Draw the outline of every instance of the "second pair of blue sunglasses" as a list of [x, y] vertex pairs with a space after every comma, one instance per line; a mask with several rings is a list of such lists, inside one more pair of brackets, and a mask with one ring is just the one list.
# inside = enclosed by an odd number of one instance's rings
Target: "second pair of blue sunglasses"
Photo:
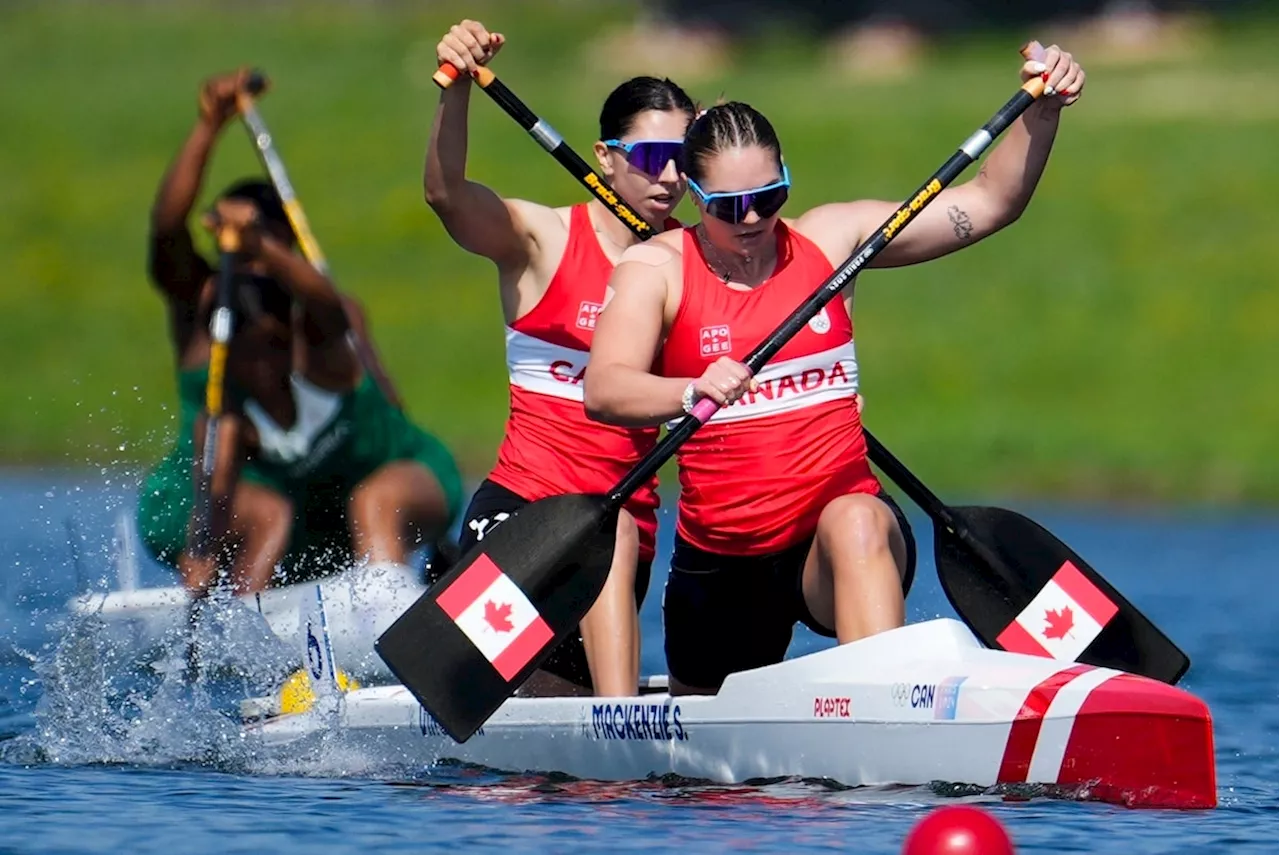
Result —
[[720, 220], [733, 224], [741, 223], [749, 211], [754, 210], [761, 219], [766, 219], [777, 213], [787, 200], [791, 183], [788, 168], [784, 163], [780, 180], [761, 187], [740, 191], [707, 193], [693, 179], [689, 179], [688, 186], [702, 201], [708, 214]]

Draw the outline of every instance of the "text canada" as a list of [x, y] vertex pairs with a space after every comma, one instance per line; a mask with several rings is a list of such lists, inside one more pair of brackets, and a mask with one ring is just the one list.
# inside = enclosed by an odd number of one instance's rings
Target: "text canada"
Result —
[[585, 376], [586, 366], [579, 368], [571, 362], [564, 360], [557, 360], [549, 364], [549, 372], [555, 381], [576, 385], [582, 385]]
[[851, 381], [842, 362], [837, 361], [829, 368], [820, 367], [807, 369], [797, 374], [788, 374], [778, 378], [762, 379], [758, 380], [758, 392], [749, 392], [734, 402], [733, 406], [748, 406], [760, 400], [775, 400], [805, 392], [815, 391], [821, 388], [848, 385]]

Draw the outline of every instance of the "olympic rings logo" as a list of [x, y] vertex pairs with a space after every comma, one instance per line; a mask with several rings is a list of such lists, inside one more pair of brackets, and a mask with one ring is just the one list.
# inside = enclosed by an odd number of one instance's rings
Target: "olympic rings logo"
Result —
[[890, 696], [895, 707], [909, 707], [915, 709], [932, 709], [935, 703], [936, 695], [936, 684], [919, 684], [895, 683], [890, 686]]

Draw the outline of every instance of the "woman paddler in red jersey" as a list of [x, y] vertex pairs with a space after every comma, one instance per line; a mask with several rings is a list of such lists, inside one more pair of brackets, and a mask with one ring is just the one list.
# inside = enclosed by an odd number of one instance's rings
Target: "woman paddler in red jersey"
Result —
[[[681, 417], [705, 396], [724, 406], [678, 453], [681, 486], [676, 544], [664, 599], [665, 653], [674, 692], [715, 692], [728, 674], [783, 660], [797, 620], [842, 644], [900, 626], [914, 567], [914, 547], [907, 521], [870, 470], [855, 397], [858, 377], [851, 318], [853, 286], [809, 322], [754, 379], [741, 362], [899, 207], [891, 202], [859, 201], [819, 206], [790, 221], [779, 218], [791, 181], [773, 128], [762, 114], [741, 102], [716, 106], [692, 123], [681, 163], [702, 220], [697, 226], [659, 235], [625, 253], [611, 281], [614, 297], [599, 319], [585, 382], [585, 404], [590, 416], [614, 425], [653, 425]], [[926, 261], [970, 245], [1014, 221], [1027, 205], [1049, 156], [1062, 106], [1078, 99], [1085, 75], [1071, 57], [1052, 46], [1041, 63], [1023, 65], [1023, 79], [1045, 73], [1048, 93], [1012, 125], [972, 181], [943, 191], [872, 262], [886, 268]]]
[[[490, 259], [497, 265], [510, 383], [510, 413], [496, 465], [474, 495], [465, 514], [459, 546], [465, 553], [515, 510], [532, 501], [565, 493], [606, 493], [656, 442], [657, 428], [620, 428], [589, 421], [582, 406], [582, 381], [597, 315], [607, 300], [606, 287], [616, 261], [638, 238], [597, 200], [564, 208], [505, 198], [466, 177], [467, 123], [471, 71], [490, 61], [504, 43], [504, 36], [466, 19], [450, 29], [437, 46], [437, 59], [467, 73], [441, 95], [425, 160], [425, 199], [461, 248]], [[624, 696], [637, 692], [639, 661], [638, 607], [647, 589], [656, 533], [657, 479], [630, 499], [620, 517], [612, 570], [601, 596], [581, 624], [581, 637], [569, 637], [544, 664], [539, 691]], [[696, 108], [685, 92], [671, 81], [639, 76], [620, 85], [607, 97], [600, 115], [600, 141], [593, 146], [600, 169], [618, 195], [656, 230], [680, 227], [670, 216], [686, 189], [674, 161]]]

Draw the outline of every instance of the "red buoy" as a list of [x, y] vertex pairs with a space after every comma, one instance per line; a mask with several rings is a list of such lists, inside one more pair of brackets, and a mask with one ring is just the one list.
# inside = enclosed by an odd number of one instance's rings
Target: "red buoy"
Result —
[[1014, 855], [1015, 851], [1012, 839], [999, 821], [987, 811], [968, 805], [938, 807], [915, 826], [904, 842], [902, 855]]

